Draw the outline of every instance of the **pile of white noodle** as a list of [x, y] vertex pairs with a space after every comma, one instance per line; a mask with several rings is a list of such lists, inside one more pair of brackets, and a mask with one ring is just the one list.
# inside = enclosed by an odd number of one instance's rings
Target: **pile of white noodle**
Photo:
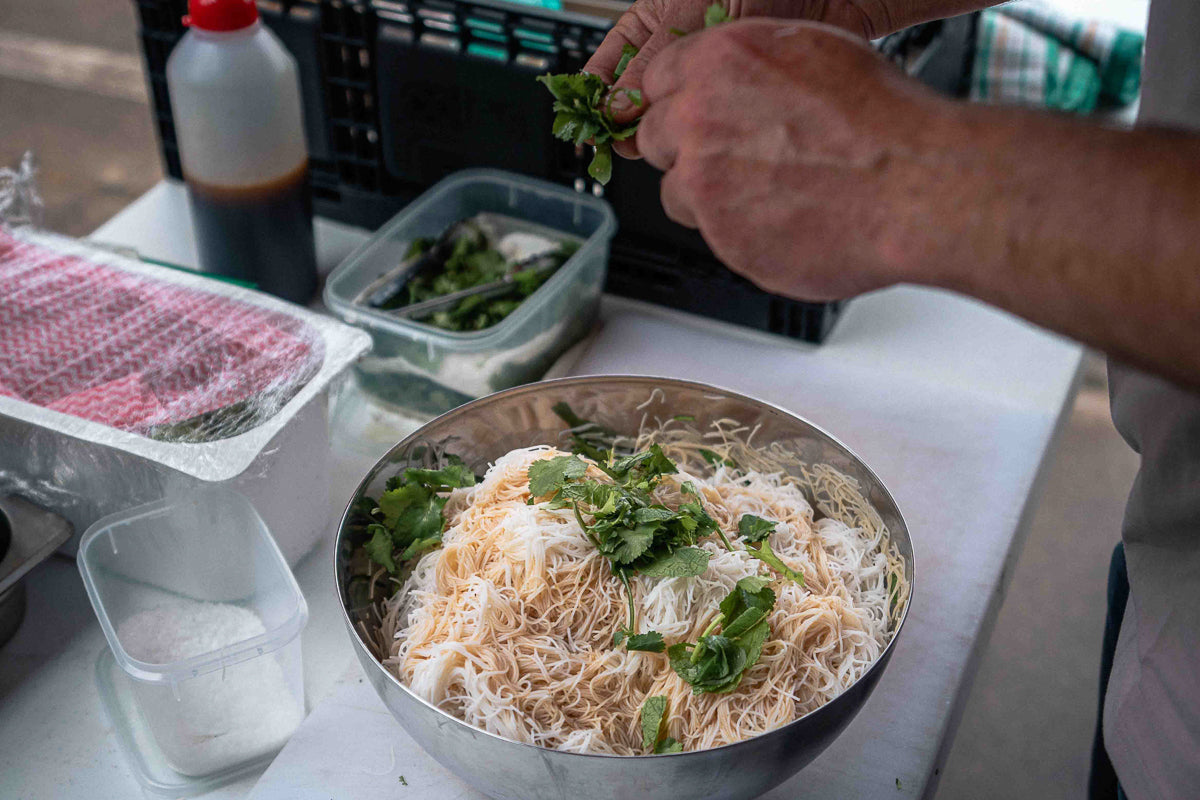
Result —
[[[381, 623], [367, 634], [388, 667], [419, 696], [475, 726], [510, 739], [568, 751], [628, 755], [642, 754], [639, 708], [648, 695], [668, 696], [668, 732], [689, 751], [732, 743], [783, 725], [827, 703], [859, 678], [885, 648], [909, 593], [903, 566], [880, 519], [849, 478], [826, 466], [801, 466], [785, 449], [750, 446], [752, 434], [727, 421], [704, 433], [672, 421], [652, 427], [631, 443], [641, 449], [656, 441], [680, 467], [680, 474], [666, 476], [655, 496], [672, 509], [680, 502], [678, 487], [690, 479], [701, 492], [705, 506], [735, 545], [731, 553], [713, 536], [699, 544], [713, 554], [706, 572], [697, 578], [635, 578], [633, 585], [640, 631], [657, 630], [670, 643], [698, 639], [737, 580], [748, 575], [770, 576], [778, 598], [770, 619], [771, 634], [758, 660], [732, 694], [697, 694], [673, 673], [666, 655], [614, 648], [613, 633], [627, 621], [624, 588], [578, 525], [571, 510], [528, 504], [528, 464], [562, 453], [547, 446], [514, 450], [496, 461], [478, 486], [454, 491], [445, 509], [444, 546], [422, 557], [400, 591], [381, 605]], [[805, 586], [783, 580], [745, 552], [736, 534], [738, 521], [745, 512], [779, 522], [769, 545], [788, 565], [803, 572]], [[709, 467], [698, 451], [702, 447], [735, 461], [741, 468]], [[806, 495], [818, 504], [817, 521]]]

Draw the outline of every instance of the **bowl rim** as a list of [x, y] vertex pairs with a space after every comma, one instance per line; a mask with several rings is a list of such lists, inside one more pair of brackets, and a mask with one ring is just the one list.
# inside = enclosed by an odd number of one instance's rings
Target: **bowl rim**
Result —
[[[333, 544], [334, 583], [342, 618], [351, 636], [353, 646], [364, 651], [377, 669], [409, 698], [453, 723], [475, 733], [515, 746], [530, 748], [540, 752], [595, 759], [616, 759], [681, 758], [741, 747], [761, 738], [779, 733], [827, 710], [862, 683], [889, 660], [912, 607], [916, 589], [916, 550], [907, 521], [891, 492], [870, 465], [842, 441], [821, 426], [778, 405], [715, 384], [673, 377], [632, 374], [597, 375], [592, 374], [543, 380], [496, 392], [467, 402], [428, 421], [402, 439], [379, 458], [357, 485], [339, 521]], [[511, 739], [470, 724], [415, 694], [367, 648], [349, 615], [346, 603], [340, 553], [343, 534], [356, 498], [366, 489], [370, 477], [397, 450], [420, 438], [428, 426], [466, 414], [481, 405], [499, 398], [544, 391], [557, 386], [597, 383], [665, 383], [727, 395], [732, 398], [756, 404], [800, 421], [826, 437], [852, 457], [875, 482], [893, 507], [909, 541], [911, 556], [908, 599], [891, 638], [871, 664], [856, 680], [827, 702], [784, 724], [742, 740], [706, 749], [660, 754], [626, 755], [564, 751]]]

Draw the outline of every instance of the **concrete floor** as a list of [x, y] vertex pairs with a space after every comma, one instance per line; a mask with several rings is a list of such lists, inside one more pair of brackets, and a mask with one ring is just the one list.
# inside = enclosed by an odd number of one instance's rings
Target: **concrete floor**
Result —
[[[1101, 359], [1091, 357], [1085, 381], [1056, 452], [1050, 456], [1043, 493], [1006, 599], [971, 693], [937, 793], [938, 799], [1080, 798], [1084, 793], [1095, 710], [1098, 656], [1104, 613], [1104, 584], [1109, 553], [1117, 539], [1122, 508], [1138, 462], [1111, 427]], [[26, 148], [34, 150], [40, 162], [46, 228], [83, 236], [159, 180], [163, 171], [148, 107], [135, 89], [113, 91], [112, 84], [88, 86], [87, 63], [98, 54], [80, 47], [101, 48], [106, 74], [127, 74], [139, 63], [133, 0], [0, 0], [0, 165], [15, 165]], [[23, 53], [4, 55], [4, 44], [30, 37], [62, 56], [50, 62], [62, 67], [30, 75]]]
[[[45, 203], [44, 226], [73, 236], [87, 234], [158, 181], [164, 173], [147, 102], [102, 94], [80, 85], [91, 71], [99, 88], [109, 88], [99, 82], [102, 73], [140, 68], [135, 9], [132, 0], [0, 0], [0, 166], [16, 166], [24, 150], [34, 150], [40, 169], [38, 184]], [[4, 42], [23, 38], [35, 42], [60, 42], [56, 62], [30, 76], [28, 52], [5, 53]], [[105, 57], [93, 61], [97, 47]]]
[[1113, 428], [1108, 412], [1107, 389], [1102, 358], [1089, 354], [1082, 387], [1055, 452], [1050, 454], [1040, 500], [966, 707], [936, 795], [940, 800], [1037, 798], [1047, 800], [1082, 798], [1085, 794], [1096, 711], [1100, 646], [1103, 631], [1108, 560], [1119, 535], [1124, 504], [1139, 461]]

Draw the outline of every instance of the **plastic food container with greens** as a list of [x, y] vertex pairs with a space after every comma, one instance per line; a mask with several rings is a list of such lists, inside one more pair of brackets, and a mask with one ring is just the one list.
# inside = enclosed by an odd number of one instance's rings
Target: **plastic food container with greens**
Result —
[[380, 229], [329, 276], [324, 295], [326, 305], [343, 320], [366, 329], [373, 338], [373, 351], [355, 366], [363, 389], [418, 416], [437, 414], [473, 398], [539, 379], [558, 356], [586, 334], [595, 320], [606, 272], [610, 241], [616, 229], [615, 217], [606, 201], [554, 184], [494, 170], [469, 170], [452, 175], [430, 189]]

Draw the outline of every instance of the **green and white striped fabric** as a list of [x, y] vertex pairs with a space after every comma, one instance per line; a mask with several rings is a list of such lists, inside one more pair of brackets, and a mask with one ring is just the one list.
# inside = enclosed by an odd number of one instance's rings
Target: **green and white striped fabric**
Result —
[[1118, 107], [1130, 104], [1138, 96], [1144, 36], [1107, 23], [1072, 18], [1033, 1], [1010, 3], [981, 12], [970, 89], [970, 99], [985, 102], [1026, 104], [1079, 113], [1089, 113], [1100, 107]]

